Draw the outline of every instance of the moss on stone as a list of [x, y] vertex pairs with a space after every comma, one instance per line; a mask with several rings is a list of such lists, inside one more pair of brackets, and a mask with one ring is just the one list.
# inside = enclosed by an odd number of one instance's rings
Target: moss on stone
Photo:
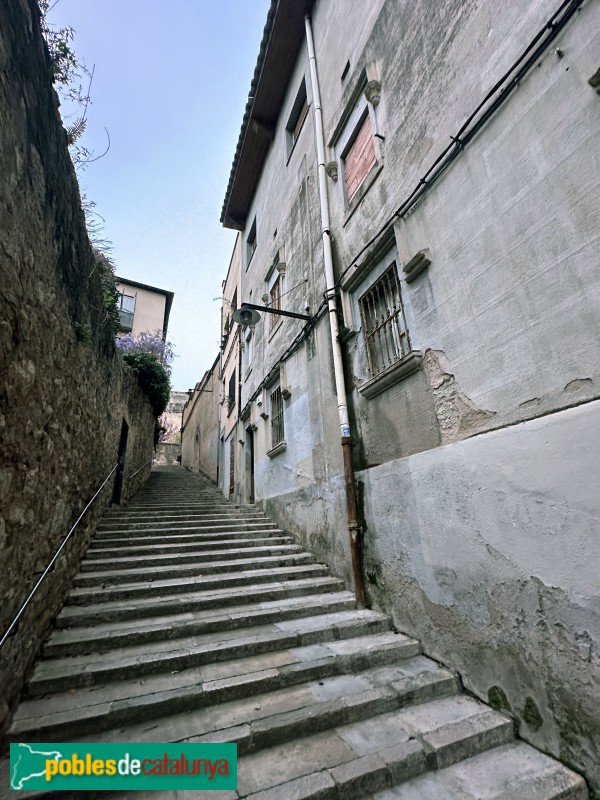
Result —
[[492, 686], [488, 691], [488, 704], [494, 709], [499, 711], [504, 710], [510, 711], [511, 707], [506, 694], [502, 688], [498, 686]]

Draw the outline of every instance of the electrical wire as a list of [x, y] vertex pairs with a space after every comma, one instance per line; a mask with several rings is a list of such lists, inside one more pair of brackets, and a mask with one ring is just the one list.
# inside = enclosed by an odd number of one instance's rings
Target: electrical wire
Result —
[[[413, 190], [381, 228], [362, 248], [340, 275], [336, 284], [338, 289], [344, 277], [357, 263], [363, 254], [387, 232], [396, 219], [404, 217], [432, 186], [518, 85], [525, 75], [575, 13], [583, 5], [582, 0], [565, 0], [544, 26], [534, 37], [518, 58], [509, 69], [496, 83], [466, 120], [456, 135], [450, 137], [451, 142], [439, 155]], [[476, 119], [478, 115], [494, 95], [500, 92], [491, 105]], [[500, 88], [508, 81], [507, 85], [499, 92]], [[518, 69], [516, 75], [510, 77]]]

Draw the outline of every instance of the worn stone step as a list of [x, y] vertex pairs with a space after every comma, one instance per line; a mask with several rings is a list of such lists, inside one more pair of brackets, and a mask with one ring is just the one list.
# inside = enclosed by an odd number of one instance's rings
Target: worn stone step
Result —
[[104, 515], [104, 520], [117, 519], [134, 519], [138, 517], [145, 517], [152, 519], [175, 518], [185, 516], [189, 514], [200, 515], [210, 514], [221, 517], [231, 516], [246, 517], [266, 517], [264, 511], [258, 506], [234, 506], [227, 503], [216, 505], [189, 506], [184, 503], [175, 503], [168, 508], [164, 508], [153, 511], [147, 503], [137, 506], [115, 506]]
[[204, 590], [233, 587], [244, 587], [244, 591], [256, 584], [290, 580], [300, 577], [310, 578], [325, 577], [329, 572], [325, 565], [315, 563], [306, 565], [301, 564], [288, 567], [277, 567], [261, 569], [249, 569], [229, 573], [201, 575], [197, 577], [178, 578], [126, 584], [119, 586], [74, 588], [68, 593], [65, 600], [65, 605], [86, 605], [92, 602], [96, 604], [121, 600], [131, 600]]
[[95, 604], [91, 603], [87, 606], [64, 606], [54, 623], [59, 629], [160, 616], [165, 614], [190, 612], [197, 613], [225, 606], [240, 605], [250, 602], [265, 602], [311, 595], [323, 592], [338, 592], [344, 588], [343, 581], [329, 576], [317, 578], [301, 578], [246, 587], [243, 593], [236, 587], [212, 589], [208, 591], [187, 592], [162, 597], [138, 598], [134, 602], [118, 601]]
[[[304, 683], [296, 683], [287, 688], [239, 696], [239, 683], [254, 683], [258, 675], [217, 678], [214, 687], [231, 686], [234, 698], [190, 713], [174, 714], [151, 720], [152, 724], [142, 722], [78, 738], [83, 741], [116, 741], [119, 736], [129, 741], [144, 742], [184, 741], [197, 742], [235, 742], [240, 755], [309, 735], [341, 725], [390, 712], [396, 709], [457, 694], [457, 677], [423, 656], [417, 656], [394, 664], [330, 676], [321, 674], [322, 666], [314, 665], [312, 677]], [[306, 666], [301, 663], [278, 668], [283, 673], [299, 671], [305, 674]], [[356, 650], [356, 643], [350, 642], [335, 642], [337, 648], [347, 647]]]
[[175, 643], [168, 640], [148, 644], [123, 647], [110, 652], [44, 660], [38, 663], [28, 684], [28, 693], [31, 697], [114, 681], [140, 678], [149, 675], [245, 657], [250, 655], [327, 642], [338, 639], [385, 632], [390, 623], [383, 614], [365, 611], [340, 612], [258, 626], [248, 631], [233, 630], [180, 639]]
[[96, 561], [131, 558], [130, 556], [151, 558], [155, 555], [167, 555], [172, 554], [176, 557], [181, 554], [205, 551], [213, 551], [217, 548], [224, 553], [228, 549], [238, 549], [249, 547], [295, 545], [296, 541], [292, 535], [270, 536], [271, 535], [244, 538], [241, 534], [239, 538], [212, 538], [180, 543], [157, 544], [124, 546], [115, 548], [94, 546], [89, 549], [82, 564], [82, 569], [91, 567]]
[[[452, 696], [404, 708], [356, 722], [340, 725], [324, 732], [307, 736], [290, 743], [286, 742], [243, 757], [238, 767], [238, 792], [241, 797], [287, 798], [292, 797], [320, 797], [319, 791], [325, 788], [328, 792], [325, 796], [363, 800], [377, 790], [436, 768], [437, 763], [453, 762], [467, 752], [471, 754], [483, 752], [511, 741], [513, 734], [512, 721], [471, 698]], [[422, 716], [424, 709], [431, 713]], [[441, 794], [437, 800], [445, 800]]]
[[181, 526], [201, 526], [205, 527], [215, 524], [219, 526], [233, 524], [242, 525], [246, 523], [254, 524], [261, 521], [268, 525], [273, 523], [262, 515], [244, 516], [237, 514], [233, 515], [219, 515], [209, 514], [205, 515], [191, 514], [176, 516], [167, 516], [158, 518], [146, 517], [142, 518], [132, 517], [126, 519], [113, 517], [102, 522], [98, 527], [98, 531], [113, 530], [125, 531], [142, 529], [166, 528], [175, 529]]
[[242, 520], [212, 524], [184, 523], [179, 524], [173, 523], [152, 525], [141, 528], [135, 528], [131, 527], [124, 529], [109, 527], [104, 527], [96, 533], [95, 541], [113, 537], [125, 534], [129, 538], [142, 537], [150, 535], [160, 535], [167, 538], [173, 533], [180, 534], [185, 532], [206, 533], [220, 533], [238, 530], [249, 532], [256, 530], [266, 530], [278, 528], [276, 524], [270, 521], [259, 520], [252, 522]]
[[292, 543], [287, 543], [271, 546], [267, 545], [263, 543], [256, 546], [234, 547], [219, 549], [211, 548], [191, 550], [173, 553], [147, 555], [142, 552], [137, 554], [134, 559], [129, 556], [123, 557], [119, 551], [114, 551], [113, 557], [97, 558], [86, 557], [79, 568], [82, 573], [101, 571], [113, 566], [115, 570], [122, 569], [128, 569], [135, 565], [140, 567], [160, 567], [181, 564], [190, 564], [226, 560], [236, 560], [245, 559], [251, 556], [260, 557], [299, 553], [304, 551], [300, 545]]
[[[374, 800], [462, 800], [466, 797], [480, 800], [588, 800], [589, 795], [584, 780], [563, 765], [522, 742], [514, 742], [472, 757], [441, 770], [415, 778], [401, 785], [380, 791], [373, 795]], [[257, 796], [256, 800], [268, 800], [270, 798]]]
[[[50, 699], [57, 704], [55, 712], [44, 717], [39, 714], [50, 707], [35, 699], [24, 703], [8, 734], [10, 739], [51, 737], [60, 730], [79, 739], [109, 740], [117, 726], [126, 726], [127, 741], [228, 741], [236, 743], [241, 754], [352, 721], [386, 713], [390, 710], [456, 694], [457, 684], [455, 676], [424, 657], [412, 655], [419, 646], [415, 641], [388, 634], [384, 636], [362, 637], [323, 644], [315, 654], [315, 647], [299, 647], [281, 652], [271, 668], [242, 673], [232, 671], [230, 662], [207, 666], [206, 675], [172, 689], [143, 694], [144, 686], [131, 684], [132, 695], [120, 691], [117, 701], [103, 692], [93, 698], [84, 690]], [[148, 719], [155, 724], [149, 728]]]
[[136, 583], [145, 580], [161, 581], [172, 579], [208, 575], [213, 576], [243, 570], [261, 570], [272, 567], [288, 567], [294, 565], [304, 565], [316, 562], [314, 555], [298, 548], [297, 552], [271, 555], [258, 554], [251, 558], [247, 557], [235, 559], [230, 558], [210, 561], [190, 562], [181, 561], [171, 565], [161, 565], [153, 567], [146, 564], [140, 567], [133, 567], [131, 563], [118, 569], [79, 573], [74, 579], [74, 586], [79, 587], [91, 587], [95, 586], [112, 587], [119, 585]]
[[182, 544], [207, 543], [217, 543], [223, 541], [229, 541], [234, 538], [246, 539], [250, 536], [256, 535], [258, 539], [270, 535], [277, 537], [289, 535], [280, 529], [276, 528], [254, 530], [250, 532], [244, 529], [214, 533], [172, 533], [167, 536], [156, 534], [133, 537], [122, 536], [122, 532], [115, 532], [114, 538], [106, 537], [93, 539], [88, 552], [92, 553], [101, 548], [141, 547], [150, 546], [165, 546]]
[[95, 625], [89, 628], [78, 627], [54, 631], [44, 647], [44, 657], [63, 657], [92, 652], [104, 652], [118, 647], [159, 641], [168, 639], [176, 645], [176, 640], [182, 637], [244, 628], [314, 615], [354, 610], [355, 606], [355, 596], [348, 592], [328, 593], [261, 603], [221, 608], [198, 615], [190, 613], [172, 615], [164, 617], [113, 622]]

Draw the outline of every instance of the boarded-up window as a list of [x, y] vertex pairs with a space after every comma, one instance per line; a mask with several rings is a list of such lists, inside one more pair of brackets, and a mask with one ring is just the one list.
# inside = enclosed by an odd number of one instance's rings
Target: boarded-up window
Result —
[[348, 200], [352, 199], [367, 175], [376, 162], [376, 157], [370, 119], [368, 113], [359, 127], [358, 132], [343, 158], [346, 195]]

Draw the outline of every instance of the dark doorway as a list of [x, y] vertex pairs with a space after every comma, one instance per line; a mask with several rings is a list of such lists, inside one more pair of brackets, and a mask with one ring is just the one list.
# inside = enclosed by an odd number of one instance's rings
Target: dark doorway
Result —
[[229, 468], [230, 466], [229, 495], [233, 494], [235, 489], [235, 440], [232, 435], [230, 442], [230, 446], [229, 450], [230, 454], [230, 461]]
[[245, 451], [246, 455], [246, 483], [248, 502], [252, 505], [255, 501], [255, 488], [254, 465], [254, 432], [251, 426], [246, 429], [246, 447]]
[[119, 445], [118, 462], [112, 500], [112, 504], [120, 504], [123, 486], [125, 467], [127, 443], [129, 426], [125, 420], [123, 420], [122, 425]]

